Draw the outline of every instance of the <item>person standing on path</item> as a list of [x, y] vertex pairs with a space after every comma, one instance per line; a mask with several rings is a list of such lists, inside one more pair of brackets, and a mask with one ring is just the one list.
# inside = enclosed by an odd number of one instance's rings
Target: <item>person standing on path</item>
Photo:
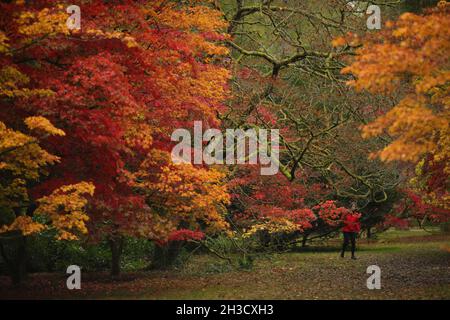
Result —
[[345, 251], [350, 241], [351, 244], [351, 258], [356, 259], [355, 255], [356, 245], [356, 239], [357, 235], [360, 231], [360, 224], [359, 219], [361, 215], [355, 211], [356, 207], [356, 203], [352, 203], [351, 211], [344, 217], [344, 226], [342, 229], [344, 240], [341, 253], [341, 258], [344, 258]]

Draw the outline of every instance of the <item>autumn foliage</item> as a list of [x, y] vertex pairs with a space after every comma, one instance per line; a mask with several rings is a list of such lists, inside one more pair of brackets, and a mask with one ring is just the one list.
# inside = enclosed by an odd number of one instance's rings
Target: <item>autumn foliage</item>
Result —
[[[69, 0], [17, 1], [0, 1], [0, 246], [2, 258], [11, 270], [25, 270], [25, 240], [44, 235], [59, 243], [106, 244], [110, 245], [112, 274], [118, 273], [125, 239], [139, 239], [153, 245], [162, 252], [171, 245], [206, 244], [206, 239], [251, 240], [262, 236], [296, 240], [310, 236], [323, 237], [339, 232], [347, 215], [355, 213], [348, 205], [353, 202], [368, 209], [357, 216], [367, 220], [396, 189], [400, 180], [395, 162], [400, 161], [414, 164], [414, 174], [409, 176], [402, 200], [395, 207], [396, 212], [383, 212], [384, 227], [395, 225], [406, 227], [407, 212], [421, 221], [443, 222], [449, 219], [449, 97], [450, 5], [444, 1], [423, 15], [405, 13], [378, 32], [340, 37], [330, 43], [331, 37], [354, 28], [352, 14], [342, 11], [342, 22], [302, 9], [302, 5], [284, 2], [280, 8], [268, 0], [257, 6], [239, 1], [225, 13], [218, 1], [202, 0], [105, 1], [87, 0], [81, 2], [81, 29], [72, 29], [67, 26]], [[170, 137], [175, 128], [194, 128], [194, 122], [201, 120], [204, 129], [280, 129], [279, 174], [262, 177], [258, 165], [214, 166], [173, 163], [171, 153], [174, 143]], [[9, 260], [2, 247], [12, 239], [19, 242], [19, 258]], [[360, 108], [359, 101], [383, 105], [376, 113], [365, 112], [372, 106]], [[292, 15], [310, 21], [303, 26], [287, 22]], [[295, 40], [290, 31], [307, 26]], [[323, 39], [306, 34], [318, 28]], [[394, 107], [386, 107], [386, 101], [394, 101]], [[264, 30], [256, 40], [251, 37], [259, 32]], [[335, 1], [327, 4], [334, 10]], [[273, 43], [263, 37], [274, 37]]]
[[294, 182], [289, 181], [282, 173], [272, 176], [259, 176], [257, 166], [249, 166], [241, 171], [228, 183], [232, 194], [232, 206], [231, 210], [234, 214], [234, 222], [245, 229], [244, 237], [248, 237], [262, 233], [274, 235], [290, 235], [294, 238], [304, 234], [315, 233], [321, 234], [322, 228], [329, 230], [338, 230], [342, 225], [346, 215], [353, 212], [344, 206], [339, 205], [336, 200], [326, 200], [330, 196], [331, 188], [325, 184], [309, 181], [306, 177]]
[[[59, 231], [58, 239], [75, 239], [70, 230], [77, 229], [94, 240], [108, 238], [115, 240], [126, 234], [156, 240], [165, 239], [183, 223], [184, 228], [198, 229], [200, 222], [207, 232], [220, 232], [227, 228], [222, 216], [223, 206], [229, 200], [222, 180], [223, 174], [213, 169], [189, 165], [175, 166], [170, 159], [170, 134], [174, 127], [190, 127], [194, 120], [203, 119], [205, 125], [218, 125], [217, 113], [228, 93], [227, 84], [229, 72], [219, 63], [228, 50], [219, 43], [226, 38], [223, 30], [226, 25], [218, 11], [201, 1], [189, 1], [182, 5], [168, 1], [123, 1], [112, 4], [101, 1], [84, 1], [82, 7], [82, 30], [68, 30], [66, 23], [68, 2], [38, 1], [28, 4], [22, 1], [0, 3], [0, 96], [2, 192], [0, 196], [14, 210], [25, 203], [39, 204], [36, 214], [45, 212]], [[29, 214], [14, 222], [3, 226], [1, 230], [21, 229], [23, 235], [42, 230]], [[16, 130], [23, 130], [23, 120], [30, 130], [45, 132], [39, 141]], [[38, 180], [38, 170], [48, 171], [48, 177], [32, 184], [25, 180]], [[86, 202], [82, 195], [93, 193], [95, 185], [95, 194]], [[3, 150], [18, 148], [4, 156]], [[89, 207], [87, 217], [83, 207]]]
[[[20, 127], [30, 132], [26, 134], [7, 127], [4, 123], [0, 121], [0, 167], [2, 179], [0, 197], [0, 202], [3, 215], [2, 220], [3, 224], [0, 228], [0, 233], [9, 233], [17, 231], [24, 235], [29, 235], [40, 232], [47, 228], [47, 223], [33, 221], [31, 213], [27, 212], [32, 203], [28, 188], [31, 183], [36, 183], [42, 175], [47, 173], [46, 167], [58, 163], [60, 158], [48, 152], [40, 146], [40, 140], [52, 136], [65, 136], [65, 132], [57, 128], [48, 120], [41, 116], [27, 116]], [[38, 208], [34, 213], [46, 217], [52, 228], [57, 229], [57, 239], [78, 239], [77, 234], [87, 234], [85, 223], [89, 219], [84, 210], [87, 201], [85, 196], [93, 195], [94, 187], [91, 183], [82, 182], [78, 184], [62, 186], [60, 190], [55, 190], [51, 195], [37, 200]], [[50, 93], [43, 89], [30, 89], [22, 86], [29, 82], [29, 78], [14, 67], [6, 66], [2, 70], [2, 75], [0, 81], [0, 98], [4, 100], [27, 99], [37, 96], [46, 96]], [[3, 36], [2, 52], [10, 55], [9, 47], [5, 42], [7, 37]], [[50, 200], [55, 200], [54, 204], [49, 208]], [[56, 197], [63, 192], [65, 196]]]
[[423, 204], [427, 203], [432, 211], [449, 214], [448, 178], [450, 171], [449, 163], [450, 143], [449, 120], [450, 122], [449, 103], [450, 78], [449, 65], [450, 37], [450, 3], [441, 0], [436, 8], [428, 10], [424, 16], [405, 12], [396, 22], [388, 22], [383, 30], [358, 40], [363, 45], [356, 51], [357, 57], [351, 65], [343, 69], [343, 73], [351, 73], [357, 78], [347, 83], [359, 90], [367, 90], [372, 93], [399, 97], [395, 106], [362, 128], [363, 137], [367, 138], [385, 135], [392, 137], [392, 141], [381, 150], [372, 155], [380, 157], [384, 161], [406, 161], [416, 165], [415, 176], [410, 182], [408, 194], [412, 202], [416, 204], [417, 212], [422, 214], [426, 211], [416, 198], [422, 198]]

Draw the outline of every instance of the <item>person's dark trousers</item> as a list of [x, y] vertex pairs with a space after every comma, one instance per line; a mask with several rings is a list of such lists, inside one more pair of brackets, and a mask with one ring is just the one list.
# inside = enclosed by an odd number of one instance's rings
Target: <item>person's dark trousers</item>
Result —
[[343, 232], [344, 240], [341, 255], [341, 257], [344, 257], [344, 253], [350, 241], [351, 245], [351, 250], [352, 258], [356, 257], [355, 256], [356, 243], [356, 239], [357, 233], [355, 232]]

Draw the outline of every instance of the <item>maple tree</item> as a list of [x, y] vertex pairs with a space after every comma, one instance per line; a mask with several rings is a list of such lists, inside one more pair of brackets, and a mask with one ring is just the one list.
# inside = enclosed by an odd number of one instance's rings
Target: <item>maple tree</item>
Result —
[[335, 40], [337, 44], [352, 41], [363, 45], [356, 50], [357, 55], [352, 64], [341, 71], [346, 74], [352, 73], [356, 78], [347, 83], [359, 90], [366, 90], [374, 94], [396, 95], [395, 106], [362, 127], [363, 137], [367, 138], [388, 135], [392, 140], [380, 150], [371, 154], [387, 162], [394, 161], [402, 161], [416, 164], [415, 175], [408, 184], [410, 190], [405, 193], [413, 204], [413, 211], [417, 217], [426, 218], [444, 221], [449, 217], [449, 209], [448, 177], [450, 172], [449, 161], [450, 146], [449, 141], [449, 102], [450, 78], [448, 53], [450, 48], [449, 34], [450, 26], [450, 3], [441, 0], [435, 8], [427, 10], [423, 15], [404, 13], [396, 22], [388, 22], [385, 28], [379, 32], [361, 38], [354, 36]]
[[[46, 229], [56, 229], [56, 238], [60, 240], [78, 239], [78, 235], [87, 233], [85, 224], [88, 219], [85, 209], [88, 196], [93, 196], [94, 186], [86, 182], [63, 186], [46, 197], [34, 200], [30, 198], [30, 190], [32, 185], [37, 183], [42, 175], [47, 174], [47, 167], [55, 164], [60, 161], [59, 157], [51, 154], [41, 147], [42, 141], [51, 136], [64, 136], [65, 132], [57, 128], [46, 118], [39, 116], [29, 116], [22, 119], [16, 117], [13, 125], [22, 130], [28, 130], [29, 134], [7, 127], [5, 123], [0, 121], [0, 243], [1, 255], [7, 263], [13, 282], [18, 284], [22, 279], [24, 274], [25, 252], [25, 237], [41, 232]], [[51, 92], [45, 89], [31, 89], [26, 86], [31, 80], [14, 66], [5, 64], [0, 71], [0, 100], [14, 103], [21, 99], [25, 101], [35, 96], [44, 97], [49, 96]], [[6, 60], [8, 56], [13, 56], [13, 52], [8, 42], [9, 38], [0, 31], [0, 50], [2, 62]], [[8, 257], [4, 249], [3, 242], [16, 242], [18, 251], [15, 257]]]
[[[3, 214], [8, 215], [10, 219], [3, 217], [2, 222], [3, 226], [0, 226], [0, 234], [4, 235], [16, 231], [25, 236], [40, 232], [46, 228], [46, 224], [34, 220], [27, 212], [32, 204], [29, 197], [29, 183], [38, 180], [41, 174], [45, 174], [45, 167], [54, 164], [61, 159], [49, 153], [40, 147], [38, 138], [7, 128], [4, 123], [0, 122], [0, 167], [2, 179], [0, 202]], [[81, 233], [87, 233], [85, 222], [89, 219], [84, 211], [87, 201], [84, 195], [94, 195], [94, 185], [84, 182], [73, 185], [66, 185], [54, 191], [48, 196], [36, 200], [38, 206], [33, 215], [47, 216], [52, 225], [58, 232], [57, 239], [78, 239], [72, 230], [76, 230]], [[63, 131], [54, 127], [47, 119], [40, 117], [27, 117], [25, 122], [29, 129], [40, 130], [51, 135], [64, 135]]]
[[328, 200], [334, 196], [333, 188], [326, 183], [322, 182], [311, 174], [306, 174], [292, 182], [281, 173], [271, 176], [262, 176], [258, 174], [258, 166], [249, 165], [237, 171], [229, 183], [232, 201], [229, 210], [232, 216], [233, 225], [244, 230], [243, 237], [248, 238], [256, 236], [263, 246], [276, 245], [280, 247], [287, 243], [295, 243], [299, 237], [305, 246], [309, 236], [313, 235], [317, 238], [332, 234], [339, 230], [346, 216], [351, 210], [339, 205], [336, 200]]
[[[17, 83], [23, 81], [14, 69], [29, 78], [28, 89], [41, 94], [14, 100], [14, 107], [9, 99], [2, 100], [1, 119], [10, 124], [16, 122], [19, 114], [45, 116], [66, 133], [64, 137], [52, 136], [43, 142], [44, 147], [62, 159], [52, 167], [49, 178], [32, 189], [32, 198], [44, 198], [45, 208], [51, 212], [62, 197], [61, 193], [47, 195], [64, 184], [73, 184], [82, 179], [95, 184], [95, 194], [89, 203], [90, 208], [87, 226], [90, 240], [108, 239], [113, 253], [112, 272], [118, 274], [124, 234], [156, 240], [164, 240], [184, 222], [189, 223], [194, 230], [201, 221], [216, 231], [227, 227], [218, 209], [227, 199], [226, 189], [222, 185], [219, 172], [205, 167], [174, 166], [168, 155], [172, 145], [170, 134], [174, 127], [190, 127], [195, 120], [202, 119], [207, 126], [219, 124], [216, 114], [227, 94], [228, 70], [222, 67], [220, 57], [229, 51], [218, 43], [226, 38], [223, 29], [226, 25], [218, 11], [209, 6], [208, 2], [193, 0], [180, 4], [175, 1], [124, 1], [112, 4], [104, 1], [84, 1], [82, 7], [82, 30], [68, 30], [66, 23], [68, 2], [36, 1], [30, 4], [19, 1], [1, 4], [0, 20], [2, 59]], [[15, 90], [14, 82], [8, 81], [4, 90], [6, 95]], [[185, 194], [170, 193], [170, 188], [185, 189]], [[164, 195], [171, 197], [166, 207]]]
[[[122, 257], [128, 269], [165, 268], [205, 250], [228, 262], [227, 267], [251, 269], [253, 257], [277, 249], [287, 249], [337, 236], [348, 214], [356, 214], [366, 235], [392, 227], [405, 228], [449, 221], [448, 163], [449, 17], [450, 5], [444, 1], [424, 14], [403, 13], [395, 22], [385, 22], [388, 15], [398, 14], [391, 0], [375, 1], [383, 10], [382, 31], [367, 31], [365, 8], [373, 2], [350, 3], [346, 0], [301, 1], [289, 0], [123, 0], [119, 1], [85, 0], [78, 3], [81, 11], [81, 29], [68, 28], [70, 0], [0, 0], [0, 272], [5, 265], [17, 284], [27, 271], [63, 271], [69, 263], [81, 266], [86, 272], [109, 269], [114, 277], [120, 274]], [[278, 174], [263, 176], [259, 165], [218, 165], [174, 163], [171, 152], [176, 143], [170, 139], [175, 129], [190, 129], [201, 119], [203, 129], [280, 130]], [[133, 282], [121, 288], [137, 292]], [[193, 148], [207, 146], [194, 139]], [[101, 289], [96, 278], [92, 286]], [[147, 277], [141, 286], [148, 286]]]

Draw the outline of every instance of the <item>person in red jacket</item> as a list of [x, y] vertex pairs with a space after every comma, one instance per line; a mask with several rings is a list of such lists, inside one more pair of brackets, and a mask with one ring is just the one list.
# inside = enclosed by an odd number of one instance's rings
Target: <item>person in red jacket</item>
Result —
[[360, 224], [359, 219], [361, 215], [355, 211], [356, 207], [356, 204], [352, 204], [352, 212], [349, 212], [344, 218], [344, 226], [342, 229], [344, 240], [341, 255], [342, 258], [344, 258], [345, 251], [350, 241], [351, 244], [351, 258], [356, 259], [355, 255], [356, 245], [356, 239], [357, 235], [360, 231]]

